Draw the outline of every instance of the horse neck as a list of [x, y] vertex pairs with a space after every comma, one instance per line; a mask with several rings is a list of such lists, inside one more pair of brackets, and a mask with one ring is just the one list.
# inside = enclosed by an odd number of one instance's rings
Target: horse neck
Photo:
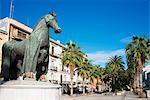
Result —
[[[41, 18], [39, 22], [38, 20], [38, 22], [35, 26], [31, 35], [32, 36], [37, 34], [38, 35], [37, 33], [40, 33], [38, 32], [42, 33], [41, 30], [43, 31], [46, 30], [44, 31], [48, 31], [48, 27], [47, 26], [44, 18]], [[43, 30], [43, 29], [44, 29], [44, 30]]]

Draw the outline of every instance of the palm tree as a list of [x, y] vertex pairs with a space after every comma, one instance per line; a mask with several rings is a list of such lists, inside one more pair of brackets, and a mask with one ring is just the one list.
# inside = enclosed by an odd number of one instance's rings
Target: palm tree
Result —
[[[92, 87], [94, 82], [94, 81], [96, 77], [95, 70], [94, 71], [94, 67], [91, 63], [89, 67], [88, 66], [89, 74], [89, 80]], [[93, 87], [91, 88], [92, 90], [92, 94], [93, 92]]]
[[87, 58], [83, 58], [82, 65], [81, 69], [80, 67], [78, 71], [80, 76], [83, 78], [83, 83], [82, 81], [83, 89], [83, 94], [85, 94], [85, 89], [86, 91], [85, 84], [86, 84], [85, 80], [89, 78], [89, 72], [90, 74], [89, 69], [89, 62]]
[[71, 95], [73, 95], [73, 80], [74, 72], [75, 68], [81, 66], [82, 59], [84, 54], [85, 53], [81, 52], [80, 47], [77, 46], [75, 42], [68, 42], [67, 45], [67, 47], [63, 49], [62, 54], [62, 61], [64, 65], [69, 67], [70, 68], [70, 72], [71, 84]]
[[150, 56], [150, 52], [148, 46], [148, 40], [150, 40], [145, 37], [134, 36], [131, 43], [128, 45], [131, 45], [131, 48], [129, 49], [128, 50], [134, 54], [132, 56], [134, 60], [137, 67], [133, 67], [135, 68], [136, 71], [137, 69], [137, 73], [139, 80], [140, 94], [139, 94], [141, 98], [143, 93], [142, 80], [142, 70], [145, 64], [149, 58]]
[[85, 86], [86, 82], [86, 78], [87, 80], [89, 76], [89, 71], [88, 70], [83, 68], [83, 70], [82, 68], [79, 72], [79, 74], [83, 79], [82, 86], [83, 84], [83, 94], [85, 94], [85, 90], [86, 90]]
[[120, 74], [120, 72], [123, 72], [124, 70], [124, 64], [123, 66], [124, 62], [122, 61], [122, 57], [120, 56], [115, 55], [115, 56], [110, 57], [108, 62], [106, 64], [106, 71], [108, 75], [109, 78], [110, 76], [111, 80], [112, 91], [116, 91], [116, 86], [115, 83], [116, 85], [116, 80]]
[[[135, 72], [134, 69], [132, 67], [128, 67], [126, 71], [127, 77], [128, 82], [129, 81], [130, 90], [131, 92], [134, 85], [134, 83], [137, 83], [135, 82], [137, 81], [134, 82], [134, 80], [136, 80], [136, 76], [137, 75], [133, 73]], [[127, 65], [129, 66], [128, 62]], [[134, 77], [135, 75], [135, 78]]]
[[103, 78], [103, 69], [99, 66], [101, 65], [97, 65], [93, 66], [95, 77], [97, 80], [97, 85], [99, 83], [98, 80], [102, 80]]
[[[96, 84], [98, 85], [99, 84], [99, 80], [101, 80], [102, 82], [103, 76], [103, 72], [102, 68], [98, 65], [91, 65], [88, 67], [89, 73], [89, 79], [91, 84], [93, 84], [94, 80], [97, 80]], [[93, 88], [92, 91], [93, 93]]]
[[126, 53], [127, 61], [128, 68], [127, 71], [128, 69], [128, 74], [129, 78], [128, 76], [130, 83], [130, 91], [131, 89], [133, 84], [133, 86], [134, 91], [137, 95], [138, 92], [137, 88], [138, 90], [138, 86], [137, 82], [138, 84], [137, 77], [137, 65], [135, 60], [134, 55], [132, 52], [133, 48], [134, 50], [133, 46], [134, 48], [133, 43], [131, 43], [127, 45], [126, 49]]

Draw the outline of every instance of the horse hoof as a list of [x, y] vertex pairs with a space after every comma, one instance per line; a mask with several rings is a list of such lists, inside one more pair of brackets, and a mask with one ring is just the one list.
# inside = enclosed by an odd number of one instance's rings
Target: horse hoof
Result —
[[41, 81], [45, 82], [46, 80], [46, 75], [41, 75], [40, 77], [40, 81]]
[[20, 76], [16, 79], [19, 80], [23, 80], [23, 76]]
[[31, 76], [31, 72], [26, 72], [25, 75], [26, 73], [26, 78], [30, 78]]
[[4, 81], [9, 81], [9, 78], [5, 78], [4, 76]]

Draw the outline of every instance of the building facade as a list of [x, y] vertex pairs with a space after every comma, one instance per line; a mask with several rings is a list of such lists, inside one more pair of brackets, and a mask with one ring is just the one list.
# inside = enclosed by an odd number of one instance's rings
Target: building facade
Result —
[[146, 88], [150, 89], [150, 65], [148, 65], [144, 67], [143, 70], [143, 78], [144, 88]]
[[[49, 61], [49, 65], [47, 77], [47, 80], [51, 82], [51, 83], [58, 84], [69, 84], [71, 80], [70, 79], [70, 69], [62, 64], [61, 56], [62, 50], [66, 47], [59, 42], [61, 41], [56, 40], [58, 41], [56, 41], [52, 39], [50, 39], [50, 46], [49, 51], [50, 49], [49, 53], [50, 53]], [[77, 71], [74, 76], [73, 81], [75, 84], [78, 81], [82, 82], [81, 81], [81, 76], [80, 78], [77, 74]]]

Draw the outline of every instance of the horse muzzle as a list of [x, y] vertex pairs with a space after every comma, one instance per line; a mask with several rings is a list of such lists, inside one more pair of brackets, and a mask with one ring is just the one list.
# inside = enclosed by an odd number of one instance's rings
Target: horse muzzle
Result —
[[58, 29], [54, 31], [56, 32], [54, 33], [59, 33], [63, 30], [60, 29]]

